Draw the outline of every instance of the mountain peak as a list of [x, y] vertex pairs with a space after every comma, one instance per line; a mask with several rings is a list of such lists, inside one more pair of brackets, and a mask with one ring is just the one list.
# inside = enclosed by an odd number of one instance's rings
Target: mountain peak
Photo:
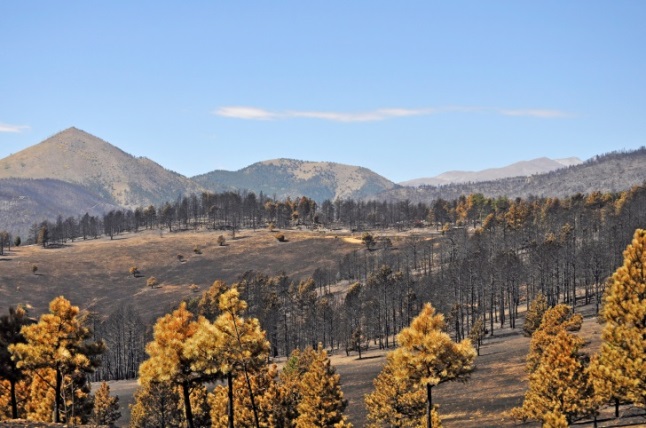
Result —
[[204, 190], [184, 177], [166, 170], [154, 162], [136, 158], [104, 140], [75, 127], [70, 127], [37, 144], [8, 157], [0, 160], [0, 178], [54, 179], [83, 186], [103, 197], [109, 202], [129, 207], [141, 204], [158, 203], [174, 199], [181, 193]]

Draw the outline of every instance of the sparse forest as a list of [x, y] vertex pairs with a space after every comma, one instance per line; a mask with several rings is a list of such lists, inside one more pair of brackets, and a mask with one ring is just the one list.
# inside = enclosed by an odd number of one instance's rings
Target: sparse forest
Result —
[[[176, 233], [197, 228], [231, 231], [249, 228], [299, 228], [328, 230], [328, 234], [341, 227], [359, 231], [363, 247], [339, 259], [336, 267], [319, 267], [311, 277], [299, 278], [249, 271], [230, 287], [218, 280], [200, 296], [186, 301], [180, 309], [197, 320], [194, 328], [215, 329], [223, 311], [220, 298], [234, 289], [240, 305], [229, 316], [245, 311], [246, 320], [256, 320], [266, 342], [256, 351], [263, 359], [288, 356], [306, 349], [332, 349], [359, 356], [370, 347], [389, 350], [405, 345], [399, 332], [409, 326], [429, 301], [445, 318], [442, 326], [456, 343], [472, 338], [474, 346], [503, 327], [515, 329], [520, 312], [537, 313], [528, 334], [541, 331], [541, 314], [563, 303], [576, 312], [579, 305], [593, 304], [599, 313], [606, 295], [606, 324], [612, 323], [611, 295], [623, 294], [623, 299], [643, 299], [643, 292], [605, 284], [625, 256], [621, 254], [634, 231], [646, 224], [646, 186], [637, 186], [620, 193], [578, 194], [568, 198], [492, 199], [475, 193], [452, 201], [438, 200], [429, 206], [404, 202], [326, 201], [320, 206], [307, 197], [277, 201], [250, 193], [203, 194], [180, 198], [175, 202], [128, 211], [112, 211], [100, 219], [88, 215], [34, 225], [29, 239], [43, 246], [61, 246], [74, 239], [91, 239], [103, 234], [109, 238], [150, 228]], [[168, 420], [184, 420], [191, 427], [190, 419], [208, 418], [208, 406], [218, 406], [196, 387], [208, 380], [223, 379], [229, 383], [240, 382], [248, 389], [256, 382], [273, 382], [281, 376], [271, 367], [252, 368], [251, 361], [216, 363], [216, 353], [206, 359], [216, 366], [200, 368], [208, 374], [170, 380], [166, 371], [154, 374], [140, 367], [154, 355], [168, 355], [145, 346], [158, 336], [127, 304], [111, 314], [89, 313], [83, 320], [96, 343], [106, 347], [99, 366], [88, 355], [73, 372], [83, 374], [76, 378], [28, 357], [26, 345], [15, 345], [27, 370], [55, 370], [32, 381], [51, 385], [48, 397], [62, 421], [78, 418], [79, 407], [91, 409], [91, 401], [80, 399], [90, 394], [82, 387], [87, 380], [130, 379], [147, 373], [149, 389], [139, 393], [140, 400], [174, 400], [184, 406], [182, 412], [168, 413]], [[570, 354], [570, 361], [549, 360], [549, 367], [565, 363], [565, 370], [584, 370], [581, 387], [571, 394], [588, 394], [590, 398], [574, 410], [564, 410], [553, 419], [565, 423], [592, 414], [602, 404], [613, 400], [640, 404], [643, 385], [634, 386], [630, 381], [593, 375], [593, 368], [607, 365], [609, 348], [590, 364], [580, 359], [581, 343], [567, 333], [555, 333], [564, 351], [556, 354], [544, 350], [544, 358]], [[263, 397], [236, 397], [257, 409], [245, 418], [260, 419]], [[639, 232], [633, 242], [633, 263], [643, 263]], [[394, 244], [387, 230], [409, 230], [407, 237]], [[18, 396], [28, 397], [28, 389], [3, 376]], [[644, 284], [644, 279], [627, 280], [624, 273], [615, 275], [612, 283]], [[388, 376], [398, 376], [400, 368], [388, 368], [379, 382], [388, 386]], [[524, 407], [515, 414], [520, 418], [535, 418], [539, 414]], [[178, 372], [191, 373], [199, 366], [187, 356], [186, 367]], [[629, 379], [643, 375], [643, 367], [632, 364]], [[413, 398], [420, 387], [431, 384], [426, 381], [409, 384]], [[628, 334], [645, 329], [637, 320]], [[631, 359], [639, 358], [639, 350], [627, 350]], [[427, 407], [428, 420], [435, 418], [432, 407]], [[221, 390], [219, 394], [231, 401], [231, 394]], [[22, 415], [39, 413], [24, 407]], [[263, 378], [254, 380], [249, 373], [253, 371]], [[529, 373], [540, 373], [540, 363]], [[65, 399], [82, 397], [68, 405]], [[12, 242], [9, 232], [2, 242]], [[604, 340], [610, 340], [612, 333], [604, 333]], [[160, 371], [161, 363], [150, 366]], [[82, 342], [91, 338], [84, 332]]]

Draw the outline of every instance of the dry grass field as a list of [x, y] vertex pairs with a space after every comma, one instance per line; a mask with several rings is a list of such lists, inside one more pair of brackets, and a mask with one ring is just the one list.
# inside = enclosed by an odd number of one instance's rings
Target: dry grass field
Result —
[[[194, 294], [188, 287], [196, 283], [203, 292], [217, 279], [234, 282], [247, 271], [254, 270], [271, 275], [284, 272], [294, 280], [311, 275], [317, 267], [334, 265], [344, 254], [360, 247], [360, 240], [353, 243], [335, 237], [300, 231], [283, 231], [288, 242], [278, 242], [268, 230], [244, 230], [231, 239], [230, 232], [199, 231], [174, 233], [149, 231], [115, 236], [114, 241], [107, 238], [75, 242], [59, 248], [31, 246], [13, 248], [0, 257], [0, 306], [4, 312], [8, 306], [23, 303], [33, 306], [32, 314], [39, 314], [47, 310], [48, 303], [56, 296], [63, 295], [76, 305], [107, 314], [120, 305], [128, 303], [137, 308], [145, 319], [153, 319], [167, 312], [181, 300]], [[160, 285], [152, 290], [146, 284], [151, 275], [158, 279]], [[141, 274], [136, 278], [128, 272], [131, 266], [137, 266]], [[217, 239], [223, 233], [226, 239], [226, 246], [218, 246]], [[201, 255], [193, 252], [196, 245], [201, 249]], [[183, 256], [184, 262], [178, 261], [178, 254]], [[35, 274], [31, 272], [34, 265], [38, 268]]]

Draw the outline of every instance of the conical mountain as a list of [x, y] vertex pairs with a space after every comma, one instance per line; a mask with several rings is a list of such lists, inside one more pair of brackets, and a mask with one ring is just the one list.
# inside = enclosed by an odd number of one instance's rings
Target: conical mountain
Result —
[[109, 201], [125, 207], [132, 207], [149, 204], [156, 204], [175, 199], [182, 194], [202, 191], [201, 187], [184, 176], [166, 169], [147, 158], [137, 158], [101, 139], [79, 129], [72, 127], [56, 134], [40, 143], [0, 160], [0, 178], [54, 179], [81, 185]]
[[320, 202], [326, 199], [347, 198], [359, 199], [372, 197], [378, 193], [398, 187], [395, 183], [366, 168], [330, 162], [313, 162], [289, 159], [276, 159], [256, 163], [237, 171], [228, 171], [218, 170], [194, 177], [193, 180], [211, 191], [238, 190], [250, 190], [257, 193], [262, 192], [266, 195], [280, 198], [302, 196], [307, 196]]

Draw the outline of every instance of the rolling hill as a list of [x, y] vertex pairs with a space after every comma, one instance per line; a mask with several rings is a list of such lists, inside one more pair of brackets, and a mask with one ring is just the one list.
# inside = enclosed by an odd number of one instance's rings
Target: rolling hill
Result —
[[361, 199], [371, 197], [381, 192], [397, 188], [396, 184], [366, 168], [329, 162], [311, 162], [288, 159], [276, 159], [253, 164], [235, 172], [218, 170], [205, 174], [192, 177], [196, 182], [211, 191], [240, 190], [251, 190], [257, 193], [262, 192], [267, 195], [280, 198], [300, 196], [307, 196], [320, 202], [326, 199], [347, 198]]
[[168, 170], [147, 158], [137, 158], [101, 139], [79, 129], [72, 127], [56, 134], [40, 143], [0, 160], [0, 178], [53, 179], [82, 186], [107, 202], [129, 208], [141, 205], [156, 204], [175, 199], [182, 194], [202, 191], [201, 187], [194, 182], [179, 174]]

